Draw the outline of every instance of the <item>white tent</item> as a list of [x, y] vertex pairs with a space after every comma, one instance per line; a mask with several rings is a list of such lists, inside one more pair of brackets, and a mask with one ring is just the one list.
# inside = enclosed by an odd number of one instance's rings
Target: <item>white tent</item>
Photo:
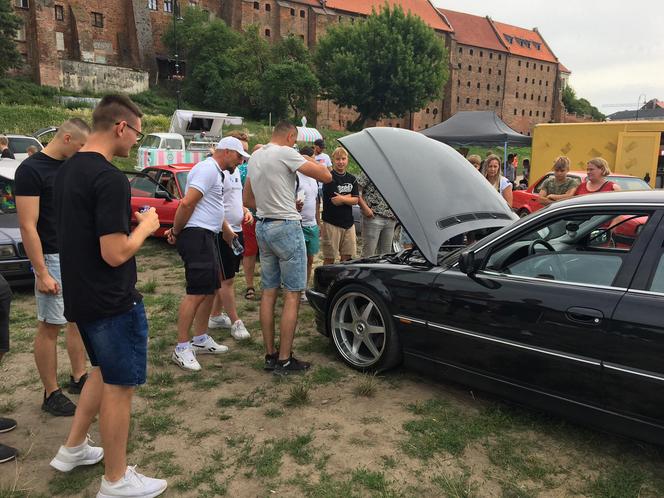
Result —
[[174, 133], [178, 133], [189, 138], [195, 135], [203, 132], [209, 137], [221, 137], [223, 125], [241, 125], [244, 119], [239, 116], [230, 116], [226, 113], [218, 113], [201, 111], [183, 110], [176, 110], [172, 117], [169, 132]]

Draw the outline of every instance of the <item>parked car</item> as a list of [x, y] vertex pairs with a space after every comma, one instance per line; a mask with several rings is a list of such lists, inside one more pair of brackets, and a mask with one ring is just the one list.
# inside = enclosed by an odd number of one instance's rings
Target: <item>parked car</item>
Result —
[[[664, 288], [664, 191], [599, 193], [563, 201], [517, 221], [500, 196], [452, 148], [405, 129], [371, 128], [340, 140], [388, 201], [418, 247], [398, 254], [317, 267], [308, 298], [315, 311], [319, 331], [329, 337], [341, 360], [357, 370], [386, 370], [402, 362], [407, 366], [579, 421], [664, 445], [664, 323], [661, 318]], [[621, 247], [610, 243], [618, 229], [637, 217], [646, 219], [632, 243]], [[465, 247], [449, 247], [445, 241], [472, 230], [501, 228]]]
[[7, 137], [9, 142], [8, 146], [14, 155], [14, 158], [19, 161], [19, 163], [28, 157], [27, 150], [29, 146], [35, 146], [39, 152], [43, 149], [41, 142], [36, 138], [32, 136], [8, 134]]
[[[514, 210], [519, 216], [523, 217], [544, 207], [538, 200], [539, 194], [544, 181], [553, 176], [553, 172], [549, 172], [532, 184], [525, 190], [514, 190], [513, 195], [513, 201], [512, 205]], [[618, 174], [612, 174], [607, 177], [607, 179], [618, 184], [622, 190], [631, 191], [648, 190], [652, 190], [650, 186], [643, 180], [634, 176]], [[570, 171], [567, 176], [583, 182], [587, 176], [585, 171]]]
[[30, 262], [26, 254], [22, 242], [16, 210], [14, 191], [14, 175], [21, 161], [6, 159], [0, 160], [0, 272], [11, 286], [34, 285], [34, 276]]
[[[136, 212], [140, 207], [146, 206], [155, 207], [160, 219], [160, 229], [155, 232], [154, 236], [164, 237], [165, 231], [172, 227], [176, 210], [185, 191], [187, 177], [194, 164], [174, 164], [165, 166], [153, 166], [146, 168], [140, 173], [134, 173], [126, 172], [130, 183], [132, 213]], [[132, 226], [137, 224], [134, 214], [132, 214]]]

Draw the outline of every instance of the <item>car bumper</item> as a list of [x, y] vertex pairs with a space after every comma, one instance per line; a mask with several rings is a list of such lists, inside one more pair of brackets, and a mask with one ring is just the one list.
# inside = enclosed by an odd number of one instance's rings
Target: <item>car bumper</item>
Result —
[[12, 287], [32, 285], [34, 284], [34, 274], [29, 259], [19, 259], [0, 261], [0, 273]]
[[325, 322], [325, 315], [327, 308], [327, 296], [320, 292], [310, 289], [306, 290], [306, 295], [310, 306], [314, 309], [317, 328], [322, 335], [328, 335]]

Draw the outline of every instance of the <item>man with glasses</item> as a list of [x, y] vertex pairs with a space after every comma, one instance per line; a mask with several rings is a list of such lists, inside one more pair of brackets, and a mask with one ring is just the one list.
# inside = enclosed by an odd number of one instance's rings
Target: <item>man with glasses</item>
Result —
[[[125, 175], [110, 162], [115, 157], [127, 157], [140, 136], [142, 112], [127, 96], [107, 95], [99, 102], [92, 114], [93, 130], [85, 146], [62, 165], [55, 179], [55, 206], [66, 318], [77, 324], [93, 367], [83, 389], [68, 438], [51, 462], [51, 466], [62, 472], [68, 472], [81, 465], [92, 465], [104, 458], [105, 470], [98, 496], [154, 497], [166, 490], [166, 481], [147, 477], [137, 473], [134, 466], [127, 466], [126, 454], [132, 399], [135, 387], [146, 382], [148, 327], [142, 297], [135, 288], [137, 277], [135, 255], [148, 237], [160, 227], [155, 209], [134, 213], [139, 226], [130, 232], [131, 205], [129, 184]], [[89, 427], [98, 413], [103, 448], [90, 446]]]
[[[222, 231], [223, 240], [230, 246], [237, 236], [225, 218], [224, 199], [224, 175], [232, 173], [248, 154], [244, 150], [241, 141], [232, 136], [221, 139], [212, 155], [194, 166], [189, 173], [184, 197], [180, 202], [176, 212], [172, 229], [166, 232], [169, 243], [175, 244], [185, 266], [186, 294], [180, 304], [178, 318], [178, 341], [171, 359], [184, 370], [198, 371], [202, 368], [196, 358], [196, 354], [217, 354], [229, 351], [226, 346], [218, 344], [207, 334], [209, 318], [215, 293], [221, 286], [222, 275], [217, 236]], [[190, 341], [190, 330], [193, 326], [194, 337]]]

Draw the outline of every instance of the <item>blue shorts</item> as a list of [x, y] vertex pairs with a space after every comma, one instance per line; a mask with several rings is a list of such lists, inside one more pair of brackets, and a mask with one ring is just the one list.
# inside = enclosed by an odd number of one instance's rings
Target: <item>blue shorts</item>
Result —
[[261, 285], [263, 289], [278, 289], [282, 283], [285, 289], [291, 291], [303, 291], [306, 287], [306, 251], [303, 231], [300, 221], [292, 220], [276, 220], [274, 221], [258, 221], [256, 225], [256, 235], [260, 253], [261, 263]]
[[99, 367], [105, 384], [128, 386], [136, 386], [146, 383], [148, 328], [147, 320], [143, 303], [139, 302], [134, 305], [132, 309], [122, 314], [85, 323], [77, 323], [80, 333], [88, 354], [91, 364]]
[[307, 256], [314, 256], [319, 252], [320, 248], [320, 239], [319, 228], [316, 224], [311, 226], [302, 226], [303, 233], [306, 247]]
[[35, 293], [37, 309], [37, 317], [38, 321], [56, 325], [65, 325], [67, 321], [64, 316], [64, 304], [62, 292], [62, 285], [59, 254], [44, 254], [44, 261], [49, 274], [57, 281], [60, 287], [60, 292], [57, 294], [47, 294], [39, 292], [35, 282]]

